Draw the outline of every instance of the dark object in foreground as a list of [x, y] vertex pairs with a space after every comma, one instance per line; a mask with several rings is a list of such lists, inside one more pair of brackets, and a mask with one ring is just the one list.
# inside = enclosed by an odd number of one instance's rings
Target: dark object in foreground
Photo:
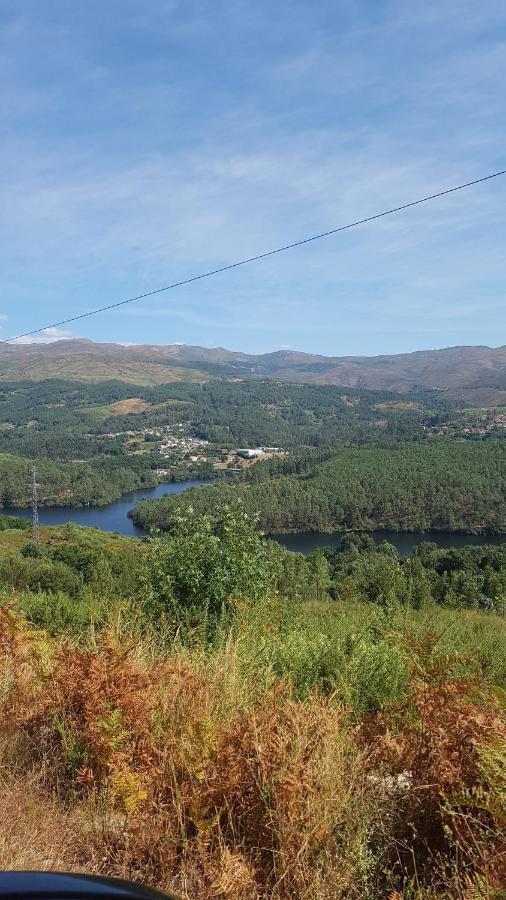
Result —
[[176, 900], [175, 896], [165, 894], [133, 883], [120, 880], [86, 875], [45, 872], [14, 872], [0, 872], [0, 898], [20, 898], [20, 900], [92, 900], [92, 898], [112, 898], [112, 900]]

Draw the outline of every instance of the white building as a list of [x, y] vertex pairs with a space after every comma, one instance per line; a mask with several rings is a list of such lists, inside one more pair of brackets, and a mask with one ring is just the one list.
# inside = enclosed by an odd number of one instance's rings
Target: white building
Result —
[[263, 455], [264, 451], [260, 448], [238, 448], [236, 451], [236, 455], [246, 459], [250, 459], [258, 457]]

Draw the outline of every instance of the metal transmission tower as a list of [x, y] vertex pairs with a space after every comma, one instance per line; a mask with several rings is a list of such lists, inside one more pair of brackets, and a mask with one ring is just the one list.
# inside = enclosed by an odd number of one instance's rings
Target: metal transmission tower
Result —
[[32, 469], [32, 539], [34, 544], [39, 545], [39, 529], [38, 506], [38, 490], [36, 465], [34, 465]]

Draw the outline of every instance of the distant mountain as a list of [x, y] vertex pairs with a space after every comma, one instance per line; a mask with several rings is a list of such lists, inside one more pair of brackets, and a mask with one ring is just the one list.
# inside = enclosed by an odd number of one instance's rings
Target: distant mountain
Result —
[[285, 381], [370, 388], [402, 392], [428, 388], [440, 390], [474, 405], [506, 405], [506, 347], [464, 346], [394, 355], [333, 357], [284, 350], [266, 354], [254, 355], [231, 351], [224, 348], [206, 348], [178, 344], [162, 346], [110, 344], [78, 339], [54, 342], [50, 344], [0, 345], [0, 380], [38, 380], [57, 377], [88, 381], [94, 381], [115, 378], [136, 384], [154, 384], [177, 380], [204, 381], [214, 377], [238, 377], [253, 376]]
[[47, 344], [11, 345], [0, 344], [0, 381], [13, 380], [25, 380], [38, 381], [53, 378], [93, 382], [115, 379], [139, 385], [154, 385], [178, 380], [193, 381], [204, 381], [209, 379], [208, 373], [174, 361], [167, 348], [128, 346], [110, 343], [96, 343], [88, 340], [77, 339], [59, 341]]

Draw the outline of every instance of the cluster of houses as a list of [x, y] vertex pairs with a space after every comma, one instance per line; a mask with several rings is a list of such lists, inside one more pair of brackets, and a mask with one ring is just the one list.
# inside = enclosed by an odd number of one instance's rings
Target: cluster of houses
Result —
[[190, 454], [190, 458], [194, 461], [206, 458], [201, 456], [203, 449], [207, 447], [209, 443], [207, 440], [200, 439], [188, 436], [176, 436], [170, 435], [160, 446], [159, 451], [162, 457], [172, 456], [176, 451], [185, 454]]
[[500, 412], [488, 411], [487, 413], [477, 416], [470, 414], [466, 423], [453, 421], [446, 424], [429, 428], [424, 426], [424, 430], [436, 435], [470, 435], [485, 436], [497, 430], [506, 429], [506, 414]]
[[135, 437], [147, 435], [160, 436], [161, 438], [162, 430], [159, 428], [146, 428], [139, 430], [130, 430], [113, 432], [95, 433], [88, 433], [84, 434], [84, 438], [107, 438], [111, 439], [119, 437]]
[[[176, 454], [180, 454], [194, 461], [206, 461], [208, 457], [206, 451], [209, 445], [209, 441], [191, 436], [185, 433], [187, 426], [184, 422], [165, 426], [144, 428], [136, 431], [132, 430], [104, 433], [100, 436], [106, 438], [126, 437], [130, 438], [149, 436], [162, 439], [158, 451], [160, 456], [165, 459], [172, 457]], [[257, 447], [241, 447], [233, 451], [226, 449], [221, 450], [223, 462], [218, 467], [224, 464], [232, 465], [233, 460], [251, 461], [259, 458], [273, 456], [279, 454], [284, 455], [282, 448], [270, 446], [259, 446]], [[88, 434], [84, 437], [96, 437], [96, 435]], [[159, 474], [164, 474], [165, 470], [160, 469]]]

